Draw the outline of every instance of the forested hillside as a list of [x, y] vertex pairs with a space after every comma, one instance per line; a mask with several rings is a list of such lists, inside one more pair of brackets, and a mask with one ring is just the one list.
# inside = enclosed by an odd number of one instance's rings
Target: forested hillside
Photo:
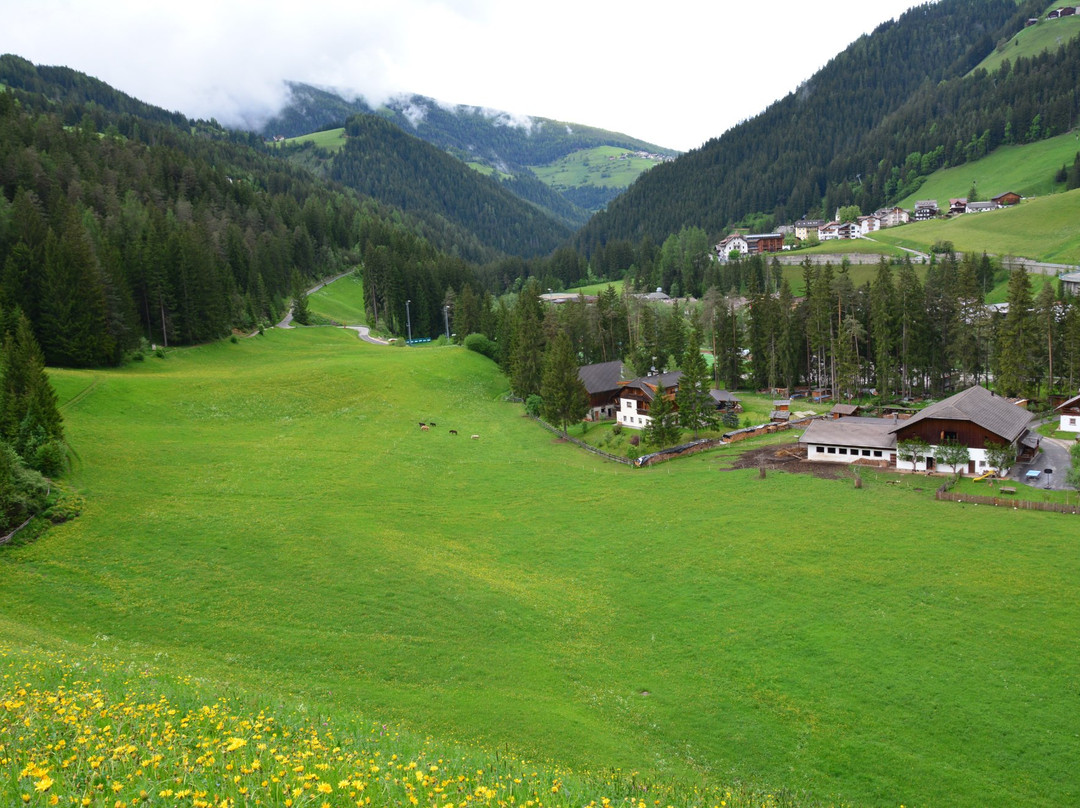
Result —
[[[410, 218], [320, 179], [206, 123], [177, 125], [171, 114], [152, 111], [144, 118], [142, 105], [75, 71], [39, 70], [15, 56], [0, 60], [0, 80], [10, 88], [0, 94], [0, 309], [25, 313], [50, 365], [89, 366], [117, 363], [143, 341], [165, 345], [200, 342], [222, 336], [234, 327], [250, 329], [280, 316], [291, 291], [308, 280], [353, 267], [371, 255], [394, 269], [392, 280], [373, 293], [385, 326], [396, 329], [405, 319], [405, 300], [411, 298], [414, 329], [438, 330], [444, 293], [474, 277], [469, 264], [436, 249], [415, 232]], [[31, 92], [15, 89], [16, 84], [36, 88]]]
[[615, 239], [660, 241], [684, 226], [699, 226], [716, 235], [746, 216], [762, 212], [775, 221], [789, 221], [807, 214], [831, 213], [837, 206], [855, 202], [868, 208], [885, 202], [890, 192], [899, 195], [912, 168], [904, 169], [909, 155], [917, 152], [917, 173], [985, 153], [997, 132], [1004, 143], [1009, 102], [1016, 101], [1010, 133], [1014, 140], [1054, 133], [1069, 125], [1070, 107], [1076, 108], [1075, 79], [1049, 74], [1050, 63], [1014, 65], [1016, 81], [1006, 82], [1024, 97], [993, 92], [1002, 89], [993, 75], [962, 78], [994, 48], [995, 41], [1022, 28], [1025, 19], [1042, 11], [1044, 3], [1033, 0], [1018, 5], [1012, 0], [944, 0], [918, 7], [860, 38], [799, 88], [757, 116], [674, 162], [651, 170], [585, 228], [578, 240], [589, 251]]
[[300, 83], [290, 82], [291, 102], [262, 128], [262, 135], [294, 137], [331, 127], [337, 127], [354, 114], [374, 114], [463, 161], [483, 165], [514, 179], [506, 187], [530, 201], [543, 207], [559, 219], [575, 228], [585, 223], [589, 210], [600, 209], [622, 189], [589, 183], [555, 190], [536, 182], [532, 167], [550, 165], [572, 154], [600, 146], [672, 156], [677, 152], [621, 133], [543, 118], [522, 116], [465, 105], [446, 105], [425, 96], [415, 95], [395, 97], [375, 110], [362, 98], [346, 99], [339, 94]]

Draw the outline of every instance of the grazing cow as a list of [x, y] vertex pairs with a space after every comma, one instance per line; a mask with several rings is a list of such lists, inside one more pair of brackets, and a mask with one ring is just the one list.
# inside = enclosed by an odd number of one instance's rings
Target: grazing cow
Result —
[[421, 430], [424, 431], [429, 431], [429, 427], [426, 424], [421, 426]]
[[422, 428], [426, 427], [428, 425], [424, 422], [418, 422], [420, 423], [418, 425]]
[[429, 426], [434, 427], [435, 427], [438, 425], [434, 422], [429, 422]]
[[449, 432], [450, 435], [454, 435], [455, 436], [458, 434], [457, 430], [454, 429], [450, 429]]
[[480, 436], [477, 434], [473, 434], [472, 436], [471, 434], [471, 439], [476, 440], [478, 440]]

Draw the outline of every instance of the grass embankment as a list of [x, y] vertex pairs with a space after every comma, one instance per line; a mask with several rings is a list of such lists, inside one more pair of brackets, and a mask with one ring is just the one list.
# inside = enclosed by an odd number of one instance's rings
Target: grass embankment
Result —
[[307, 299], [309, 309], [316, 317], [346, 325], [367, 325], [363, 284], [360, 276], [354, 273], [340, 278], [309, 295]]
[[981, 198], [986, 199], [1011, 190], [1026, 197], [1044, 196], [1064, 189], [1063, 185], [1054, 183], [1054, 175], [1063, 165], [1071, 166], [1080, 147], [1076, 132], [1069, 132], [1052, 138], [1025, 145], [1002, 146], [980, 160], [934, 172], [917, 191], [899, 202], [899, 206], [911, 210], [917, 200], [936, 199], [941, 210], [947, 210], [950, 198], [967, 197], [974, 181]]
[[[607, 463], [556, 439], [501, 399], [506, 382], [482, 356], [457, 348], [389, 349], [363, 344], [341, 329], [300, 329], [184, 350], [118, 370], [53, 372], [78, 462], [69, 482], [87, 498], [83, 515], [31, 543], [0, 550], [0, 640], [62, 649], [73, 664], [98, 653], [177, 676], [194, 673], [213, 692], [266, 694], [260, 703], [323, 718], [333, 727], [377, 720], [416, 734], [546, 761], [537, 771], [638, 772], [637, 781], [681, 780], [685, 805], [735, 779], [831, 803], [894, 805], [1077, 804], [1080, 786], [1072, 775], [1080, 702], [1070, 651], [1079, 630], [1080, 567], [1074, 517], [948, 504], [868, 476], [864, 487], [798, 475], [723, 470], [725, 458], [707, 453], [642, 471]], [[2, 795], [15, 800], [26, 780], [0, 781]], [[222, 735], [190, 755], [218, 754]], [[601, 789], [573, 797], [576, 805], [604, 796]]]
[[571, 188], [589, 185], [608, 188], [627, 188], [641, 175], [657, 164], [655, 160], [634, 156], [634, 151], [612, 146], [600, 146], [574, 152], [559, 160], [547, 165], [530, 167], [537, 177], [553, 188]]
[[884, 255], [897, 258], [903, 258], [906, 252], [896, 246], [875, 241], [871, 238], [833, 240], [822, 242], [815, 246], [802, 248], [792, 251], [787, 255], [796, 256], [824, 254], [829, 255], [833, 254]]
[[[1047, 21], [1043, 13], [1038, 24], [1025, 28], [1003, 43], [972, 70], [986, 69], [989, 73], [997, 70], [1005, 59], [1015, 63], [1018, 58], [1032, 58], [1046, 51], [1053, 52], [1080, 34], [1080, 17], [1072, 16]], [[1075, 5], [1073, 0], [1066, 2], [1056, 2], [1049, 6], [1047, 10], [1065, 5]]]
[[1071, 191], [1030, 200], [1011, 208], [905, 225], [880, 231], [874, 234], [876, 240], [924, 251], [939, 241], [951, 241], [958, 252], [987, 253], [1006, 256], [1019, 256], [1052, 263], [1080, 263], [1080, 228], [1075, 227], [1080, 211], [1080, 189]]

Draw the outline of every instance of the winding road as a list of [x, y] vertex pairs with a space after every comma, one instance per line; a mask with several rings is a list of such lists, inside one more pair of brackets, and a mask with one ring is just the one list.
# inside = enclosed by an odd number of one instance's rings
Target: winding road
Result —
[[[375, 337], [370, 334], [370, 327], [361, 325], [346, 325], [345, 328], [356, 331], [360, 339], [371, 344], [380, 345], [391, 345], [390, 341]], [[351, 274], [351, 270], [320, 282], [307, 291], [308, 296], [313, 294], [331, 283]], [[292, 324], [293, 316], [291, 302], [288, 311], [282, 321], [276, 324], [275, 328], [288, 329], [295, 328]]]

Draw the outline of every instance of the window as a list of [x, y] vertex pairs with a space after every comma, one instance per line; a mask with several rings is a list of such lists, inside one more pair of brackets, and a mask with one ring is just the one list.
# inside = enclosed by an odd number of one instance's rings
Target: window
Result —
[[871, 453], [870, 450], [864, 449], [862, 451], [862, 456], [867, 457], [869, 457]]
[[878, 458], [882, 457], [882, 451], [880, 450], [874, 450], [873, 455], [873, 456]]
[[828, 450], [827, 450], [829, 454], [835, 454], [836, 452], [836, 448], [834, 447], [828, 447]]
[[945, 431], [944, 434], [944, 440], [951, 442], [956, 442], [958, 438], [956, 432]]
[[841, 447], [839, 450], [839, 454], [844, 455], [848, 454], [847, 453], [847, 448]]
[[818, 453], [824, 453], [824, 447], [820, 446], [816, 446], [814, 450]]
[[1070, 417], [1069, 420], [1069, 425], [1071, 426], [1075, 426], [1076, 424], [1076, 418], [1074, 417]]

